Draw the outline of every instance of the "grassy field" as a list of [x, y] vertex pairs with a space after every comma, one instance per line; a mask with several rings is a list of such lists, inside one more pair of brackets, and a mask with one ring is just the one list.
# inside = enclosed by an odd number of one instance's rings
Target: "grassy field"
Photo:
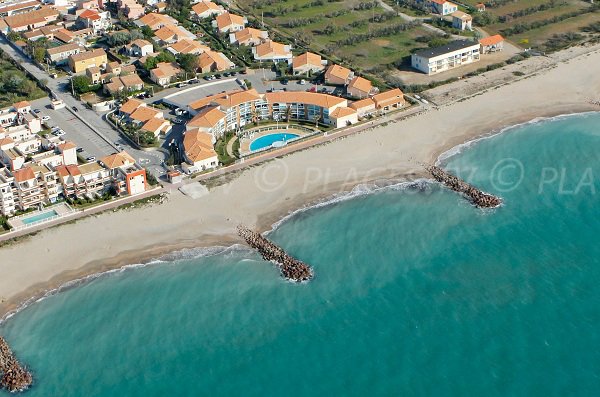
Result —
[[12, 62], [8, 60], [4, 54], [0, 52], [0, 108], [4, 108], [9, 106], [16, 102], [24, 100], [34, 100], [48, 95], [37, 86], [36, 82], [30, 80], [26, 74], [15, 66]]
[[[582, 27], [592, 22], [600, 20], [600, 11], [591, 12], [589, 2], [580, 0], [518, 0], [504, 3], [497, 6], [488, 5], [485, 10], [496, 20], [483, 28], [491, 34], [502, 33], [510, 40], [523, 47], [543, 48], [548, 39], [556, 34], [573, 33], [578, 33]], [[508, 30], [518, 25], [527, 27], [533, 24], [574, 13], [586, 11], [586, 13], [561, 20], [521, 32], [512, 32]], [[479, 0], [463, 0], [465, 4], [474, 6]], [[532, 10], [533, 8], [543, 6], [547, 9], [539, 10]]]
[[[264, 24], [273, 27], [287, 36], [297, 38], [308, 45], [312, 50], [325, 54], [332, 59], [341, 61], [356, 70], [381, 76], [384, 71], [410, 54], [411, 50], [427, 46], [426, 42], [415, 41], [415, 38], [432, 35], [420, 26], [412, 26], [404, 30], [382, 32], [390, 27], [405, 25], [406, 21], [396, 15], [385, 10], [376, 3], [368, 0], [345, 0], [339, 1], [317, 0], [270, 0], [266, 1], [246, 0], [238, 0], [237, 4], [260, 21], [264, 19]], [[300, 50], [296, 44], [296, 49]]]

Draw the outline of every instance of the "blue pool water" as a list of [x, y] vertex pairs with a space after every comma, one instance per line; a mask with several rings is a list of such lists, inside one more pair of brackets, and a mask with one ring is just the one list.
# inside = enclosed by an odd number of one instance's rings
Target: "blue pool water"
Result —
[[250, 147], [251, 151], [259, 150], [265, 148], [271, 147], [274, 143], [279, 142], [286, 142], [290, 140], [298, 137], [300, 135], [288, 133], [275, 133], [260, 137], [251, 142]]
[[54, 210], [44, 212], [28, 217], [22, 219], [22, 222], [28, 225], [31, 224], [50, 218], [55, 216], [59, 214]]

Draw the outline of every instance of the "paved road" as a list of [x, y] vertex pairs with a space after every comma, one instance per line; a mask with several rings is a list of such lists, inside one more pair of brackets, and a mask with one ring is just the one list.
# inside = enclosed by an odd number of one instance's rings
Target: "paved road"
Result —
[[[69, 134], [69, 138], [82, 147], [87, 147], [93, 134], [106, 143], [102, 145], [98, 144], [95, 149], [99, 155], [107, 155], [120, 150], [114, 142], [122, 142], [125, 149], [151, 172], [157, 176], [165, 172], [161, 164], [165, 156], [159, 151], [148, 152], [136, 149], [121, 139], [120, 134], [115, 130], [104, 120], [102, 115], [84, 107], [81, 103], [70, 94], [70, 81], [68, 77], [53, 79], [48, 76], [45, 71], [38, 68], [27, 56], [13, 48], [5, 37], [0, 35], [0, 48], [14, 59], [33, 75], [40, 80], [44, 79], [48, 88], [53, 92], [56, 97], [64, 101], [68, 108], [59, 110], [65, 114], [70, 114], [79, 120], [85, 120], [77, 129], [71, 129], [71, 135], [64, 126], [60, 126]], [[62, 121], [64, 122], [72, 118], [64, 116]], [[72, 111], [73, 106], [77, 108], [77, 112]]]

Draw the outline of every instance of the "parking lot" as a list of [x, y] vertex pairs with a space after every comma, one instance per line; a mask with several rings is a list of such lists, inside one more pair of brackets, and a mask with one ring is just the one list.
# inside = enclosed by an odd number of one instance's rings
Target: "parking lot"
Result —
[[46, 97], [32, 102], [32, 109], [40, 109], [39, 113], [40, 117], [47, 116], [51, 119], [43, 123], [51, 128], [56, 126], [62, 129], [66, 133], [62, 137], [63, 139], [74, 142], [77, 146], [84, 149], [84, 157], [93, 156], [98, 159], [115, 152], [114, 148], [92, 131], [70, 112], [66, 108], [55, 110], [50, 107], [50, 100]]
[[178, 88], [170, 88], [160, 92], [153, 97], [144, 100], [149, 103], [156, 102], [162, 100], [181, 108], [186, 109], [188, 104], [202, 98], [220, 93], [225, 91], [240, 90], [242, 87], [237, 80], [249, 80], [253, 88], [262, 93], [275, 90], [296, 91], [305, 91], [313, 89], [323, 92], [338, 94], [339, 87], [336, 92], [336, 87], [320, 85], [316, 86], [308, 81], [301, 85], [300, 80], [291, 80], [286, 83], [281, 81], [275, 80], [276, 74], [269, 69], [250, 70], [248, 74], [238, 74], [232, 77], [226, 77], [208, 81], [200, 79], [198, 83]]

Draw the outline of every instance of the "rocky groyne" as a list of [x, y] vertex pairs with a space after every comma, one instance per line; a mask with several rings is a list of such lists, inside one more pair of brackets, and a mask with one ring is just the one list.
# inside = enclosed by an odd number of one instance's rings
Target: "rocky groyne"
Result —
[[259, 233], [249, 229], [243, 225], [239, 225], [237, 229], [239, 234], [249, 245], [260, 253], [264, 259], [275, 263], [279, 268], [283, 277], [288, 280], [296, 282], [301, 282], [310, 280], [313, 276], [312, 268], [308, 265], [290, 256], [282, 249], [264, 237]]
[[483, 208], [493, 208], [501, 205], [502, 201], [499, 197], [483, 192], [482, 191], [435, 165], [425, 165], [426, 170], [432, 175], [435, 180], [449, 188], [466, 196], [478, 207]]
[[23, 367], [20, 364], [14, 356], [12, 351], [4, 338], [0, 337], [0, 387], [4, 388], [11, 392], [21, 391], [26, 389], [32, 384], [32, 375]]

